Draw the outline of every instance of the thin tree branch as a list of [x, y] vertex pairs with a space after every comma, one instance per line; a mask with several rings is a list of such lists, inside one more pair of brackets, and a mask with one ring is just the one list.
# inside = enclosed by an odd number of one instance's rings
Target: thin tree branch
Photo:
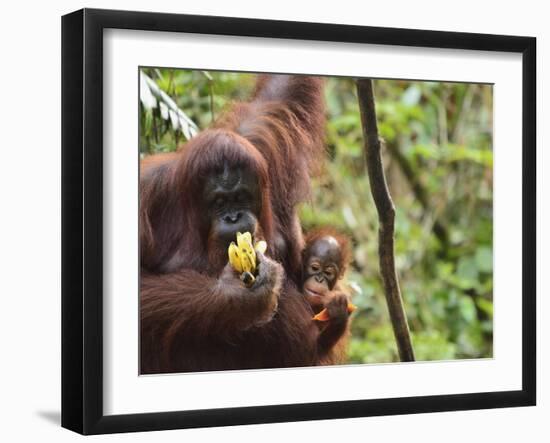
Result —
[[380, 152], [380, 143], [377, 126], [372, 79], [357, 79], [357, 86], [358, 98], [365, 144], [365, 156], [371, 192], [378, 212], [379, 220], [379, 251], [380, 269], [390, 316], [401, 361], [411, 361], [415, 360], [409, 329], [401, 295], [395, 266], [394, 251], [394, 233], [395, 209], [387, 185]]

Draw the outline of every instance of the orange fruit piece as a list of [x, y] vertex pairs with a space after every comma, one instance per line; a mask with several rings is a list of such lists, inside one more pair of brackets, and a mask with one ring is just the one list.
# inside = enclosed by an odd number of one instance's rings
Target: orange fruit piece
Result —
[[328, 321], [329, 319], [328, 310], [325, 308], [313, 317], [313, 320], [322, 321]]
[[[320, 321], [327, 321], [331, 318], [329, 318], [328, 310], [325, 308], [313, 317], [313, 320]], [[351, 303], [348, 303], [347, 308], [347, 312], [350, 314], [355, 311], [357, 307]]]

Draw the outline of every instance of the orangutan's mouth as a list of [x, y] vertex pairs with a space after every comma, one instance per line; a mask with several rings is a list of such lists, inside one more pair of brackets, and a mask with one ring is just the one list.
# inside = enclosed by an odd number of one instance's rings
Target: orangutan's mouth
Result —
[[311, 296], [312, 297], [320, 298], [324, 295], [323, 294], [315, 291], [311, 289], [306, 287], [304, 289], [307, 295]]

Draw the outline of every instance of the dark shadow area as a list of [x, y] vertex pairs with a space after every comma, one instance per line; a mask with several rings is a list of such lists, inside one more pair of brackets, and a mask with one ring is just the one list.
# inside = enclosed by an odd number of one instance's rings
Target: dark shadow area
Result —
[[61, 415], [60, 411], [55, 410], [57, 411], [37, 411], [36, 414], [43, 419], [51, 423], [51, 424], [60, 425], [61, 423]]

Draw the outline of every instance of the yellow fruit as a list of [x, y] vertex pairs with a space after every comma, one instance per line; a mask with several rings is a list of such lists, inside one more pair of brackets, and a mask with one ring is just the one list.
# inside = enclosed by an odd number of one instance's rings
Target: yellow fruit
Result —
[[247, 287], [251, 287], [255, 280], [254, 273], [256, 272], [257, 262], [256, 251], [263, 254], [267, 249], [267, 243], [263, 240], [258, 242], [253, 246], [251, 233], [249, 232], [242, 233], [238, 232], [237, 235], [237, 242], [231, 242], [228, 251], [229, 261], [232, 267], [239, 273], [241, 273], [240, 278]]
[[262, 241], [257, 242], [254, 249], [258, 252], [264, 255], [267, 249], [267, 244], [265, 241], [261, 240]]
[[242, 271], [252, 273], [255, 269], [254, 270], [254, 265], [251, 259], [251, 258], [246, 251], [242, 250], [239, 251], [242, 267]]
[[[254, 272], [256, 267], [256, 254], [252, 245], [252, 237], [249, 231], [243, 234], [239, 232], [237, 235], [237, 245], [239, 250], [239, 254], [243, 263], [243, 270], [250, 272]], [[246, 261], [244, 257], [248, 257], [247, 258], [249, 265], [245, 265], [245, 261]]]
[[233, 242], [232, 241], [228, 249], [228, 251], [229, 261], [234, 269], [238, 272], [243, 272], [243, 268], [242, 263], [237, 245]]
[[237, 232], [237, 243], [239, 246], [243, 243], [250, 244], [251, 246], [252, 242], [252, 236], [250, 232], [247, 232], [243, 233]]

